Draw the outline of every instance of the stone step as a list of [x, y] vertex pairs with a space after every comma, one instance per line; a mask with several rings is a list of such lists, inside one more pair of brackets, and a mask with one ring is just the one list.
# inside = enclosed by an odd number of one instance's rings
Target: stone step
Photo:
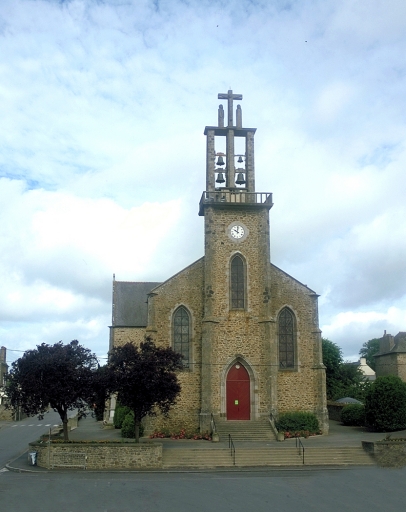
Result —
[[344, 464], [371, 465], [374, 464], [373, 458], [360, 447], [336, 448], [312, 448], [305, 448], [305, 463], [310, 464], [321, 464], [325, 465]]
[[245, 421], [230, 421], [220, 420], [216, 420], [217, 433], [219, 434], [220, 440], [227, 441], [229, 433], [232, 437], [233, 441], [255, 441], [276, 439], [268, 421], [269, 420]]
[[[203, 449], [185, 448], [164, 449], [163, 456], [163, 468], [180, 467], [209, 468], [214, 467], [230, 467], [234, 465], [230, 450], [223, 448], [207, 448]], [[237, 448], [235, 456], [235, 466], [246, 467], [298, 466], [303, 466], [303, 460], [296, 447], [288, 447], [281, 449], [265, 448]], [[305, 453], [305, 465], [318, 465], [322, 466], [331, 465], [373, 465], [375, 461], [361, 448], [306, 448]]]

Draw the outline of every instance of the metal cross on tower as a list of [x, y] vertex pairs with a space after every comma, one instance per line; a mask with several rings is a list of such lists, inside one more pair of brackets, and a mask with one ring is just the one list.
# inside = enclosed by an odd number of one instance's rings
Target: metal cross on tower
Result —
[[228, 92], [226, 93], [219, 93], [218, 95], [218, 99], [227, 99], [228, 101], [228, 126], [233, 126], [233, 100], [242, 100], [243, 98], [242, 94], [233, 94], [233, 90], [228, 90]]

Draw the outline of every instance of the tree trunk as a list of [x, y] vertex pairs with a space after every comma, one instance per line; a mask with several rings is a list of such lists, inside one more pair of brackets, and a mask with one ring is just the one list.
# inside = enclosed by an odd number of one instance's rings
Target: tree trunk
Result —
[[67, 411], [65, 411], [63, 415], [62, 419], [63, 430], [64, 442], [69, 441], [68, 428], [68, 424]]
[[139, 443], [139, 436], [140, 424], [140, 420], [135, 418], [134, 422], [135, 424], [135, 442], [138, 443]]

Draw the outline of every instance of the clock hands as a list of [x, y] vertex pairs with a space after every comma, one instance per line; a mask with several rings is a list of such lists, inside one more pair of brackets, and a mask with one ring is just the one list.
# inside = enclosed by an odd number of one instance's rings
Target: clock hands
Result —
[[244, 235], [244, 229], [242, 226], [236, 225], [231, 228], [231, 234], [233, 237], [238, 239], [243, 237]]

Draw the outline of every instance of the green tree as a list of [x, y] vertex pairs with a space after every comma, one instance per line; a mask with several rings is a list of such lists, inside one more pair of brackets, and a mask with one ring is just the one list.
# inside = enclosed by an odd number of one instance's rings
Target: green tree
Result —
[[340, 393], [341, 385], [340, 372], [340, 368], [343, 362], [342, 351], [340, 347], [333, 342], [325, 338], [322, 338], [322, 344], [323, 362], [326, 367], [326, 390], [328, 399], [339, 398], [335, 396]]
[[365, 410], [366, 424], [370, 427], [383, 432], [389, 431], [402, 430], [406, 428], [406, 384], [397, 376], [390, 375], [378, 377], [371, 386], [366, 396], [365, 405]]
[[363, 344], [359, 352], [359, 355], [366, 358], [366, 362], [369, 367], [375, 371], [376, 371], [376, 361], [374, 355], [379, 352], [379, 338], [373, 338]]
[[97, 421], [103, 420], [104, 413], [106, 402], [111, 394], [112, 382], [111, 373], [107, 365], [103, 366], [98, 366], [93, 372], [91, 383], [89, 390], [89, 395], [87, 399], [88, 403], [92, 406]]
[[117, 401], [123, 406], [129, 407], [134, 414], [135, 432], [135, 440], [139, 443], [139, 432], [141, 421], [147, 415], [154, 416], [158, 408], [165, 416], [175, 403], [181, 388], [177, 378], [176, 372], [183, 368], [182, 356], [170, 348], [156, 347], [152, 340], [148, 339], [138, 347], [130, 343], [111, 349], [109, 360], [109, 367], [114, 379], [113, 391], [117, 393]]
[[337, 399], [345, 396], [349, 396], [363, 401], [367, 389], [369, 384], [365, 379], [362, 373], [356, 365], [344, 361], [342, 355], [342, 350], [337, 344], [325, 338], [322, 338], [323, 362], [326, 367], [326, 386], [327, 398], [331, 400]]
[[61, 341], [53, 345], [41, 344], [35, 349], [25, 352], [23, 356], [12, 363], [6, 382], [6, 390], [9, 402], [7, 407], [15, 409], [19, 407], [29, 416], [43, 414], [47, 411], [49, 406], [59, 413], [63, 426], [64, 440], [68, 442], [67, 414], [69, 410], [78, 409], [81, 413], [87, 406], [87, 401], [92, 381], [93, 371], [97, 366], [97, 358], [90, 350], [80, 345], [76, 339], [64, 346]]

